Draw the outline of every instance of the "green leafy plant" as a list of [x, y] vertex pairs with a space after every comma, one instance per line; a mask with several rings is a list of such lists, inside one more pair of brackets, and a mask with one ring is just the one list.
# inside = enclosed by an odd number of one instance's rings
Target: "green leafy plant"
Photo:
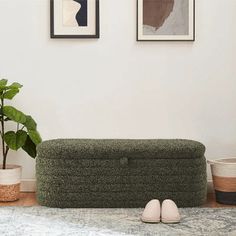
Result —
[[[2, 168], [6, 169], [7, 156], [10, 149], [16, 151], [22, 148], [26, 152], [32, 157], [35, 158], [37, 154], [36, 148], [38, 144], [42, 142], [39, 132], [37, 130], [37, 125], [33, 118], [29, 115], [27, 115], [12, 106], [5, 105], [5, 100], [12, 100], [19, 92], [22, 87], [22, 85], [16, 82], [12, 83], [13, 84], [8, 85], [8, 80], [4, 79], [0, 79], [0, 120], [1, 124], [0, 134], [2, 141], [1, 145], [2, 147], [3, 163]], [[13, 122], [16, 124], [16, 128], [13, 132], [12, 130], [6, 131], [6, 122]]]

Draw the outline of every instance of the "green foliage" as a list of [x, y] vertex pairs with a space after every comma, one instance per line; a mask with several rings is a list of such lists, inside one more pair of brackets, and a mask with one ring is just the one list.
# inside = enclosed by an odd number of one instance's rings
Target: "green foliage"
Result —
[[9, 86], [6, 88], [11, 89], [19, 89], [23, 87], [22, 85], [16, 82], [13, 83]]
[[[36, 148], [38, 144], [42, 142], [41, 136], [37, 130], [37, 124], [33, 118], [29, 115], [27, 115], [12, 106], [8, 106], [4, 105], [6, 100], [12, 100], [20, 91], [22, 85], [16, 82], [12, 83], [13, 84], [8, 85], [8, 80], [4, 79], [0, 79], [0, 107], [1, 137], [3, 141], [2, 146], [3, 164], [3, 168], [6, 169], [6, 160], [9, 149], [17, 151], [21, 148], [32, 157], [35, 158], [37, 154]], [[16, 123], [16, 129], [14, 132], [13, 130], [5, 131], [6, 128], [5, 123], [10, 122]]]
[[18, 123], [24, 124], [26, 121], [27, 120], [25, 115], [22, 112], [11, 106], [3, 106], [2, 109], [3, 113], [5, 116], [13, 121], [14, 121]]
[[41, 137], [37, 130], [30, 130], [28, 131], [29, 135], [29, 136], [35, 145], [37, 145], [41, 143], [42, 141]]
[[0, 82], [0, 87], [5, 87], [7, 84], [8, 80], [4, 79], [1, 79]]
[[19, 93], [20, 88], [22, 88], [22, 85], [18, 83], [15, 82], [8, 86], [7, 85], [8, 80], [4, 79], [3, 79], [1, 80], [0, 81], [0, 90], [1, 98], [5, 99], [9, 99], [9, 100], [13, 99], [16, 94]]
[[22, 147], [23, 150], [28, 153], [31, 157], [35, 158], [37, 154], [36, 147], [35, 143], [33, 143], [30, 137], [28, 136], [30, 135], [28, 135], [25, 143]]
[[5, 99], [9, 99], [9, 100], [13, 99], [15, 95], [19, 93], [19, 89], [12, 89], [7, 91], [3, 94], [3, 98]]
[[36, 130], [37, 129], [37, 125], [33, 118], [30, 116], [26, 116], [26, 123], [25, 121], [24, 126], [29, 130]]
[[22, 130], [18, 130], [16, 133], [13, 131], [8, 131], [4, 136], [4, 140], [9, 148], [16, 151], [24, 145], [26, 141], [27, 137], [27, 132], [26, 132]]

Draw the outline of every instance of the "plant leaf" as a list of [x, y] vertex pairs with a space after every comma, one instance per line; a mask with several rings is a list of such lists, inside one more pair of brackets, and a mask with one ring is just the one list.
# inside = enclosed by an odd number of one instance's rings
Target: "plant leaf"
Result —
[[10, 89], [19, 89], [23, 87], [24, 86], [16, 82], [13, 83], [9, 86], [7, 87]]
[[10, 131], [6, 133], [5, 132], [4, 139], [4, 140], [9, 147], [10, 149], [17, 150], [16, 145], [16, 135], [14, 131]]
[[25, 143], [27, 138], [27, 132], [22, 130], [20, 130], [16, 132], [17, 140], [17, 149], [21, 148]]
[[14, 98], [15, 95], [19, 93], [19, 89], [12, 89], [7, 91], [3, 94], [3, 98], [8, 99], [10, 100]]
[[29, 136], [28, 134], [27, 137], [25, 144], [22, 146], [22, 149], [32, 157], [35, 158], [37, 154], [36, 147], [36, 146]]
[[36, 145], [40, 144], [42, 141], [41, 137], [37, 130], [28, 130], [28, 133], [31, 139], [34, 143]]
[[27, 137], [27, 133], [25, 131], [21, 130], [20, 130], [15, 133], [14, 131], [10, 131], [5, 134], [4, 136], [4, 140], [10, 149], [14, 150], [18, 150], [20, 148], [25, 144]]
[[24, 124], [26, 121], [26, 117], [22, 112], [11, 106], [4, 106], [3, 108], [3, 112], [5, 116], [6, 116], [12, 120], [19, 123]]
[[8, 81], [7, 79], [1, 79], [0, 82], [0, 86], [6, 86]]
[[8, 80], [4, 79], [1, 79], [0, 82], [0, 92], [2, 96], [2, 92], [7, 89], [6, 88], [6, 87]]
[[26, 123], [25, 121], [24, 125], [28, 130], [36, 130], [37, 128], [37, 124], [31, 116], [26, 116]]

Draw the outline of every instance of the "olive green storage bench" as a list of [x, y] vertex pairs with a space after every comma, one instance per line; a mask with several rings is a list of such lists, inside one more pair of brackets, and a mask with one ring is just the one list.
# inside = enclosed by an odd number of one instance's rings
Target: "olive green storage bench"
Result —
[[46, 141], [38, 146], [38, 156], [36, 160], [37, 192], [37, 199], [39, 204], [50, 207], [71, 208], [105, 208], [119, 208], [144, 207], [147, 202], [154, 198], [161, 200], [169, 198], [174, 200], [179, 207], [190, 207], [202, 205], [205, 202], [207, 186], [206, 181], [206, 161], [204, 156], [205, 148], [201, 143], [189, 140], [119, 140], [121, 139], [107, 140], [77, 139], [60, 139]]

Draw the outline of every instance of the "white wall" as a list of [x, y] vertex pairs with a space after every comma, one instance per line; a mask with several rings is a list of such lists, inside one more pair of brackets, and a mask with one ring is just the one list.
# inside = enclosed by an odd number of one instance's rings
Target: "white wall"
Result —
[[[101, 8], [101, 38], [97, 40], [57, 40], [49, 38], [49, 0], [0, 0], [0, 75], [14, 81], [21, 82], [24, 86], [22, 92], [13, 103], [19, 108], [33, 115], [38, 122], [39, 129], [44, 139], [64, 137], [91, 138], [186, 138], [198, 140], [204, 143], [207, 148], [206, 158], [214, 158], [232, 156], [236, 156], [236, 29], [236, 0], [196, 0], [196, 42], [136, 42], [136, 0], [100, 0]], [[23, 179], [35, 178], [34, 160], [30, 159], [24, 152], [11, 153], [9, 162], [20, 163], [24, 166]]]

